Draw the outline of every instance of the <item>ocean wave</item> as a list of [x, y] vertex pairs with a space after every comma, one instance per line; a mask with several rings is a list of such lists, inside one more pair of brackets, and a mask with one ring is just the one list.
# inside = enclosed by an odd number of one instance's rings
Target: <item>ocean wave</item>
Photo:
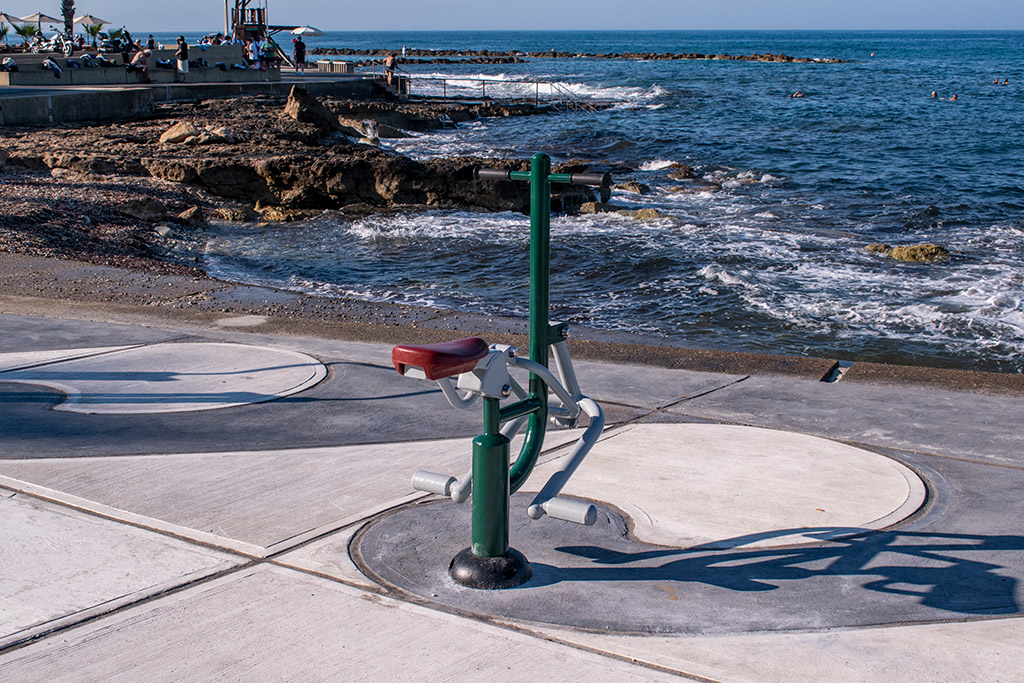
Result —
[[451, 97], [461, 94], [478, 95], [485, 91], [492, 96], [512, 98], [539, 98], [544, 100], [561, 99], [568, 94], [582, 100], [617, 103], [628, 106], [642, 106], [668, 94], [667, 90], [657, 84], [638, 87], [601, 85], [572, 81], [561, 80], [557, 77], [532, 76], [524, 74], [490, 73], [457, 74], [436, 72], [412, 76], [412, 81], [417, 95], [435, 95], [447, 92]]
[[653, 171], [662, 170], [671, 167], [677, 163], [679, 163], [671, 160], [655, 159], [642, 163], [639, 168], [640, 171]]

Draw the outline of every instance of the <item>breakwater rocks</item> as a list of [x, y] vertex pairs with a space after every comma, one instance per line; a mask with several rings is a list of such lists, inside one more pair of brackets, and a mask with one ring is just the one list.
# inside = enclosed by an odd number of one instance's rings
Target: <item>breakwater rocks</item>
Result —
[[[251, 97], [160, 105], [153, 116], [134, 120], [40, 128], [9, 128], [0, 146], [0, 167], [5, 201], [13, 208], [0, 216], [0, 249], [117, 264], [163, 258], [166, 235], [185, 234], [208, 219], [280, 221], [315, 216], [327, 209], [358, 213], [429, 207], [529, 212], [529, 184], [481, 182], [472, 177], [475, 165], [527, 170], [528, 162], [458, 157], [420, 162], [377, 146], [369, 134], [404, 136], [408, 130], [428, 130], [483, 116], [514, 116], [542, 113], [544, 109], [525, 104], [445, 105], [438, 103], [395, 103], [335, 100], [323, 103], [296, 86], [289, 98]], [[558, 186], [551, 203], [555, 211], [573, 211], [596, 198], [590, 187]], [[589, 170], [584, 164], [561, 164], [556, 170], [569, 173]]]
[[[769, 53], [746, 55], [684, 53], [627, 52], [623, 53], [576, 53], [553, 50], [546, 52], [495, 51], [485, 50], [450, 50], [406, 49], [405, 56], [398, 59], [399, 63], [461, 63], [494, 64], [517, 63], [530, 59], [555, 58], [563, 59], [572, 58], [637, 60], [714, 60], [758, 62], [805, 63], [836, 64], [845, 61], [833, 58], [811, 58]], [[310, 54], [323, 56], [372, 57], [381, 59], [396, 52], [388, 50], [356, 50], [345, 48], [314, 48]]]

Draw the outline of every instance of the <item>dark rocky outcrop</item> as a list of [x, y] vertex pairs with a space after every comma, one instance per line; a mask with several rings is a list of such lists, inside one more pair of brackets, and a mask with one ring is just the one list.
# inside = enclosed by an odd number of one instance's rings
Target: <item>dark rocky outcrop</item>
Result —
[[[576, 58], [638, 60], [721, 60], [790, 63], [841, 63], [845, 60], [830, 58], [819, 59], [767, 53], [747, 55], [680, 53], [629, 52], [625, 53], [583, 53], [560, 51], [535, 52], [478, 50], [460, 50], [406, 49], [405, 56], [397, 59], [398, 63], [451, 63], [494, 64], [517, 63], [529, 58]], [[395, 51], [386, 49], [358, 50], [347, 48], [315, 48], [310, 51], [312, 55], [335, 56], [365, 56], [376, 57], [378, 61]], [[370, 62], [356, 62], [364, 65]]]
[[[483, 182], [474, 180], [473, 169], [477, 164], [527, 170], [527, 162], [461, 157], [420, 162], [388, 150], [355, 142], [364, 132], [362, 122], [370, 119], [377, 128], [415, 126], [428, 129], [488, 115], [524, 115], [542, 112], [542, 108], [510, 103], [447, 106], [436, 102], [401, 103], [330, 101], [326, 106], [301, 88], [294, 88], [289, 98], [243, 98], [160, 105], [152, 118], [14, 132], [5, 142], [8, 172], [13, 168], [19, 172], [58, 171], [71, 182], [83, 184], [126, 175], [165, 185], [176, 198], [171, 212], [137, 219], [199, 225], [199, 217], [179, 215], [194, 205], [205, 215], [225, 220], [290, 220], [348, 207], [362, 207], [359, 211], [414, 206], [527, 212], [529, 205], [529, 185], [521, 182]], [[554, 186], [552, 204], [554, 211], [577, 211], [582, 203], [596, 199], [593, 189], [579, 186]], [[586, 164], [566, 164], [555, 169], [561, 172], [588, 171]], [[338, 118], [341, 111], [349, 122], [359, 122], [359, 131]], [[182, 190], [191, 197], [181, 200]]]
[[153, 199], [141, 199], [127, 202], [121, 206], [120, 211], [125, 215], [147, 222], [154, 223], [168, 220], [169, 216], [166, 206], [160, 201]]
[[885, 254], [897, 260], [909, 262], [928, 263], [950, 259], [950, 253], [946, 247], [932, 243], [926, 243], [914, 245], [892, 247], [886, 244], [876, 243], [865, 246], [868, 252]]
[[645, 195], [650, 193], [650, 187], [643, 183], [636, 181], [630, 181], [615, 185], [614, 188], [623, 191], [641, 195]]
[[679, 163], [675, 163], [669, 168], [673, 169], [668, 173], [668, 178], [675, 180], [693, 180], [697, 178], [695, 170], [690, 166]]
[[302, 86], [293, 86], [281, 115], [300, 123], [311, 124], [321, 136], [328, 136], [334, 133], [341, 133], [358, 138], [362, 136], [362, 132], [341, 123], [338, 116], [325, 107], [317, 98], [311, 95]]

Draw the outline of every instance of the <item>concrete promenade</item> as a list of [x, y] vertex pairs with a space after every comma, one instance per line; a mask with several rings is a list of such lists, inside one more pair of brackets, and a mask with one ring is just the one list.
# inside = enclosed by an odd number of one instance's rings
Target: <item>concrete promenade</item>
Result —
[[300, 84], [314, 95], [363, 98], [380, 95], [384, 90], [383, 80], [367, 74], [346, 75], [308, 71], [299, 77], [291, 69], [283, 72], [280, 80], [241, 82], [213, 82], [161, 83], [111, 86], [54, 84], [29, 86], [0, 86], [0, 126], [25, 126], [80, 121], [95, 121], [126, 117], [143, 116], [152, 112], [154, 103], [185, 100], [264, 95], [286, 96], [293, 85]]
[[[604, 406], [607, 428], [567, 490], [598, 505], [600, 519], [592, 528], [526, 516], [524, 494], [514, 495], [511, 543], [532, 561], [535, 576], [521, 588], [494, 593], [460, 588], [445, 575], [448, 560], [469, 543], [468, 507], [412, 490], [408, 479], [419, 468], [460, 476], [469, 466], [470, 438], [481, 430], [479, 410], [453, 411], [433, 384], [400, 377], [390, 365], [390, 343], [435, 341], [464, 333], [521, 343], [521, 322], [404, 307], [341, 302], [190, 277], [161, 276], [67, 262], [0, 255], [0, 677], [1, 681], [416, 680], [987, 681], [1024, 681], [1024, 429], [1024, 389], [1020, 377], [856, 364], [835, 382], [834, 361], [651, 347], [641, 339], [579, 331], [573, 350], [583, 391]], [[554, 429], [527, 489], [537, 490], [579, 435], [579, 430]]]

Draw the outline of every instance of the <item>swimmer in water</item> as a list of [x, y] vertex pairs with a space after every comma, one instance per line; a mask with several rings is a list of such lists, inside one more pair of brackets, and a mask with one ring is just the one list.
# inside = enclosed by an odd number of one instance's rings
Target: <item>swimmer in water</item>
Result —
[[955, 94], [954, 94], [947, 100], [953, 102], [958, 101], [958, 96]]
[[938, 96], [936, 91], [932, 91], [932, 92], [929, 98], [936, 99]]
[[1008, 78], [1004, 78], [1002, 85], [1008, 85], [1009, 83]]

